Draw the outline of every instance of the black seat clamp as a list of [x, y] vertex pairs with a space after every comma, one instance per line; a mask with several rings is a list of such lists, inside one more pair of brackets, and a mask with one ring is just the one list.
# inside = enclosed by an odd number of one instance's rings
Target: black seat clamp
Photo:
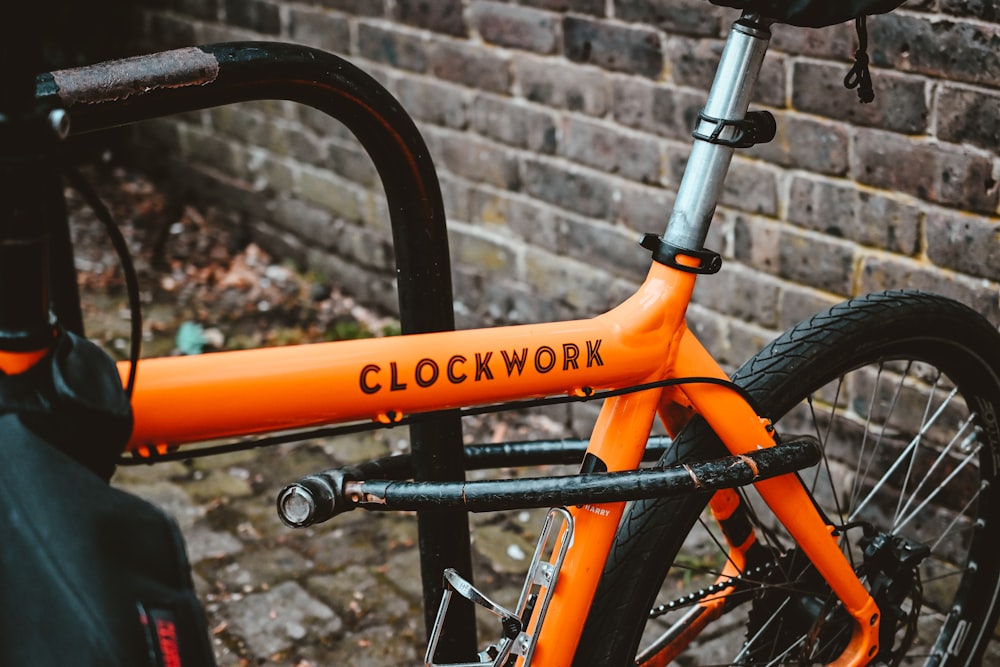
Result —
[[[677, 247], [665, 242], [661, 236], [651, 233], [645, 233], [639, 245], [651, 251], [654, 261], [682, 271], [697, 274], [715, 274], [720, 270], [722, 263], [721, 254], [705, 249], [696, 251]], [[678, 261], [678, 257], [692, 258], [698, 260], [698, 264], [694, 266]]]

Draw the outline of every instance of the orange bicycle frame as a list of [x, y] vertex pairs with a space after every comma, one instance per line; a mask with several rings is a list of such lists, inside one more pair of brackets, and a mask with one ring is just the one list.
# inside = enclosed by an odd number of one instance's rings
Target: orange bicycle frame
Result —
[[[641, 384], [670, 377], [727, 377], [683, 323], [695, 277], [689, 273], [655, 263], [642, 287], [622, 305], [594, 319], [295, 346], [142, 361], [133, 402], [135, 425], [130, 447], [154, 447], [344, 421], [365, 420], [393, 423], [410, 414], [557, 394], [586, 395], [596, 390]], [[704, 417], [734, 455], [774, 444], [767, 426], [739, 395], [723, 386], [691, 383], [682, 389], [652, 389], [606, 400], [587, 452], [603, 461], [610, 472], [637, 468], [653, 419], [658, 412], [671, 433], [683, 425], [674, 415], [696, 412]], [[572, 509], [577, 527], [534, 657], [533, 665], [570, 665], [581, 629], [625, 504], [618, 503]], [[817, 513], [806, 511], [812, 503], [795, 475], [759, 482], [758, 490], [857, 620], [855, 636], [841, 664], [859, 664], [876, 650], [877, 609]]]

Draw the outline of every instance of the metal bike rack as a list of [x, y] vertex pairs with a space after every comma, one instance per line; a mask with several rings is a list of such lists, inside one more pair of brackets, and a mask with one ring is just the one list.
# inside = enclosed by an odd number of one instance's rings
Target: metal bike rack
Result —
[[[389, 207], [395, 255], [402, 332], [421, 333], [454, 329], [453, 299], [444, 209], [438, 179], [426, 145], [411, 118], [388, 92], [366, 73], [335, 55], [302, 46], [273, 42], [243, 42], [186, 48], [43, 74], [37, 78], [36, 99], [70, 112], [70, 134], [80, 134], [159, 117], [240, 102], [273, 99], [287, 100], [312, 106], [346, 125], [369, 153], [382, 181]], [[433, 627], [436, 607], [443, 594], [441, 572], [451, 567], [471, 582], [472, 571], [467, 512], [456, 510], [417, 513], [426, 629]], [[457, 414], [434, 415], [411, 426], [411, 451], [417, 481], [463, 481], [461, 422]], [[438, 646], [439, 656], [450, 661], [469, 660], [476, 652], [475, 618], [470, 606], [468, 613], [452, 614]]]

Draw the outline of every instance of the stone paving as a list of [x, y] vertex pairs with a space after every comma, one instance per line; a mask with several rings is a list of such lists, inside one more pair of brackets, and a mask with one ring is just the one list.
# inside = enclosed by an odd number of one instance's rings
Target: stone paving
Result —
[[[371, 513], [358, 510], [305, 530], [291, 530], [279, 522], [274, 509], [275, 494], [286, 484], [307, 473], [390, 453], [402, 434], [390, 431], [200, 459], [118, 469], [114, 483], [159, 505], [176, 518], [186, 537], [197, 590], [205, 605], [219, 667], [317, 667], [335, 665], [370, 667], [421, 665], [425, 646], [415, 516], [410, 513]], [[501, 604], [513, 607], [545, 510], [471, 514], [476, 582]], [[736, 627], [693, 655], [684, 655], [678, 665], [715, 664], [713, 651], [743, 640], [742, 627]], [[481, 645], [493, 640], [494, 623], [486, 615], [479, 619]], [[1000, 642], [992, 642], [983, 664], [1000, 664]]]
[[[148, 466], [120, 468], [113, 483], [157, 504], [176, 518], [186, 537], [197, 590], [207, 610], [219, 667], [254, 665], [303, 667], [333, 665], [379, 666], [423, 664], [424, 636], [415, 515], [408, 513], [371, 513], [358, 510], [309, 529], [291, 530], [280, 523], [273, 507], [276, 494], [286, 484], [311, 471], [390, 453], [391, 432], [198, 459], [188, 463], [172, 462]], [[503, 604], [513, 605], [545, 511], [473, 515], [476, 577]]]

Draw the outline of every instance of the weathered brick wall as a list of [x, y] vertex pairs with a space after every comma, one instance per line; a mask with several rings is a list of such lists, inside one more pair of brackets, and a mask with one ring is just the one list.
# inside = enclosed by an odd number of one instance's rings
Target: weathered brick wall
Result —
[[[439, 169], [449, 217], [458, 311], [463, 324], [528, 321], [593, 314], [619, 302], [643, 277], [649, 257], [636, 246], [640, 231], [662, 231], [689, 146], [693, 124], [734, 12], [713, 7], [704, 0], [317, 0], [161, 0], [142, 9], [143, 31], [157, 48], [239, 39], [296, 41], [346, 55], [385, 83], [417, 119]], [[779, 130], [775, 142], [742, 152], [735, 160], [710, 242], [727, 260], [722, 274], [700, 282], [690, 317], [710, 347], [729, 363], [739, 363], [773, 333], [846, 296], [893, 287], [920, 287], [953, 295], [999, 322], [1000, 245], [997, 241], [1000, 114], [1000, 24], [994, 3], [919, 0], [869, 22], [877, 102], [863, 106], [841, 84], [857, 41], [851, 24], [817, 31], [776, 26], [756, 103], [776, 114]], [[320, 270], [367, 299], [391, 306], [391, 253], [383, 202], [370, 164], [349, 135], [309, 109], [279, 102], [218, 109], [148, 126], [147, 132], [170, 147], [179, 166], [197, 169], [212, 188], [230, 198], [266, 242]]]

